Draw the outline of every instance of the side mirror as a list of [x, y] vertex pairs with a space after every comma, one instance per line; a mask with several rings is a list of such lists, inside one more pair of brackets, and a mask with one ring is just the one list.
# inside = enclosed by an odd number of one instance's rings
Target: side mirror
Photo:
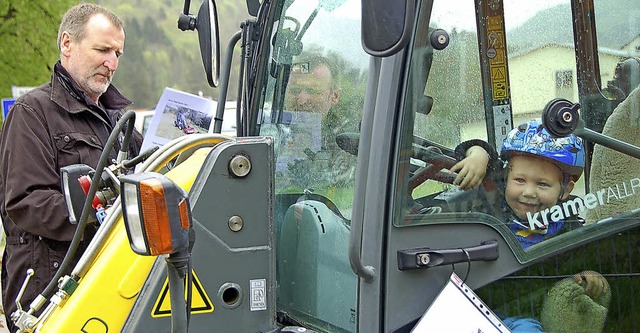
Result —
[[189, 248], [189, 231], [191, 227], [191, 211], [187, 195], [185, 191], [164, 175], [153, 172], [144, 172], [120, 177], [122, 205], [125, 226], [132, 250], [137, 254], [155, 256], [166, 254], [188, 253]]
[[201, 54], [208, 82], [211, 87], [218, 87], [220, 60], [219, 32], [216, 6], [214, 0], [204, 0], [199, 10], [196, 23], [196, 28], [198, 32], [199, 41]]
[[197, 17], [193, 17], [189, 12], [190, 0], [185, 0], [184, 12], [180, 14], [178, 21], [178, 28], [183, 31], [197, 29], [200, 49], [203, 62], [208, 82], [211, 87], [217, 87], [219, 78], [220, 58], [219, 35], [217, 12], [214, 0], [204, 0], [200, 7]]

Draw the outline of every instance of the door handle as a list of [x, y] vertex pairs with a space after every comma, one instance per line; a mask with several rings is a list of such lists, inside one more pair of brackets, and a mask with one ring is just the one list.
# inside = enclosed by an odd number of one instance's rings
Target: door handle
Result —
[[499, 257], [498, 244], [497, 239], [483, 242], [477, 246], [462, 248], [438, 249], [431, 249], [427, 247], [421, 248], [402, 250], [397, 251], [398, 265], [399, 270], [409, 270], [426, 268], [452, 264], [465, 262], [478, 261], [496, 261]]

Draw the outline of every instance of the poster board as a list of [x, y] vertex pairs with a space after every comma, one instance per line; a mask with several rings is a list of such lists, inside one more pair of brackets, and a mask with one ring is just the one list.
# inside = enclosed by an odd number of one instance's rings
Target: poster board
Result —
[[212, 100], [181, 91], [166, 87], [157, 105], [149, 127], [145, 134], [141, 150], [144, 151], [155, 146], [161, 146], [180, 136], [198, 133], [208, 133], [210, 128], [213, 124], [212, 120], [216, 109], [217, 103]]
[[502, 333], [511, 332], [500, 320], [468, 286], [454, 273], [452, 273], [449, 280], [414, 328], [412, 332], [416, 333], [439, 332]]

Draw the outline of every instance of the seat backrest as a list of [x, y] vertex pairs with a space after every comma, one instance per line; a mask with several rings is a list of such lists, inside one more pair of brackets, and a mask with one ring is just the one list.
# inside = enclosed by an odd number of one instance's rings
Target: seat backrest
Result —
[[[640, 195], [623, 196], [619, 194], [622, 188], [628, 188], [631, 192], [634, 180], [638, 182], [640, 167], [640, 160], [596, 144], [593, 150], [590, 173], [590, 192], [595, 193], [602, 190], [607, 191], [605, 195], [606, 203], [588, 211], [586, 224], [590, 224], [605, 218], [631, 211], [640, 208]], [[638, 132], [640, 128], [640, 88], [635, 88], [625, 100], [616, 107], [604, 126], [602, 134], [612, 137], [636, 146], [640, 146], [640, 136]], [[608, 192], [612, 190], [613, 194]]]
[[617, 90], [622, 98], [629, 96], [632, 91], [640, 85], [640, 58], [636, 57], [632, 57], [618, 63], [614, 71], [614, 75], [613, 80], [608, 82], [608, 87]]
[[278, 309], [287, 313], [293, 318], [303, 322], [311, 322], [320, 327], [327, 327], [329, 331], [355, 331], [355, 320], [357, 301], [357, 277], [350, 267], [348, 256], [349, 232], [348, 221], [331, 209], [325, 203], [315, 200], [302, 200], [290, 206], [285, 214], [277, 236], [276, 247], [278, 291]]

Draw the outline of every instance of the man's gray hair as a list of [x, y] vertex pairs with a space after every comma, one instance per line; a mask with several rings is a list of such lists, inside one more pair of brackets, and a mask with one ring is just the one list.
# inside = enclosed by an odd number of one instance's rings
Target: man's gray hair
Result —
[[124, 25], [121, 19], [112, 12], [104, 7], [96, 4], [86, 3], [81, 3], [70, 8], [64, 15], [61, 22], [58, 33], [57, 42], [59, 49], [61, 49], [61, 41], [62, 33], [66, 31], [76, 40], [80, 41], [85, 37], [87, 21], [95, 14], [103, 14], [117, 29], [124, 29]]

